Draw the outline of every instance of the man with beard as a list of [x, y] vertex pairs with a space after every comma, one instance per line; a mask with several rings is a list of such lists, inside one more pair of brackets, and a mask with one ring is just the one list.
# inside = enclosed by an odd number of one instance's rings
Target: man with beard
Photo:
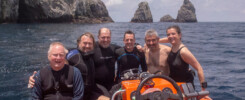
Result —
[[165, 45], [163, 45], [159, 44], [159, 38], [158, 34], [155, 30], [151, 29], [150, 29], [146, 31], [145, 36], [145, 41], [146, 45], [145, 52], [146, 62], [148, 70], [151, 73], [155, 73], [160, 72], [160, 74], [166, 75], [168, 76], [170, 72], [169, 70], [169, 66], [167, 62], [167, 58], [169, 53], [170, 53], [171, 48]]
[[84, 92], [84, 96], [83, 100], [103, 100], [105, 99], [100, 99], [105, 97], [103, 91], [96, 85], [95, 80], [95, 72], [93, 56], [94, 52], [93, 53], [95, 41], [94, 42], [94, 37], [91, 32], [87, 32], [83, 34], [77, 39], [77, 48], [75, 49], [70, 50], [66, 57], [70, 65], [72, 65], [78, 68], [81, 72], [83, 77], [85, 90]]

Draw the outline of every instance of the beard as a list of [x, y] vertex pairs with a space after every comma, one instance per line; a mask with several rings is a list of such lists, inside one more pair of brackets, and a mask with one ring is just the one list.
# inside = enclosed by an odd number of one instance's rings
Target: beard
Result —
[[100, 44], [100, 46], [104, 48], [108, 48], [110, 44]]
[[148, 48], [152, 51], [152, 50], [156, 50], [158, 48], [158, 44], [153, 44], [151, 45], [147, 45]]

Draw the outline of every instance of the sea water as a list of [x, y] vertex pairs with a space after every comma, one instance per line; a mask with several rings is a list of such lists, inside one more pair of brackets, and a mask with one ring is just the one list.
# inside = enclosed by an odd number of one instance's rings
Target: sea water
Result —
[[[200, 22], [198, 23], [118, 23], [96, 24], [0, 24], [0, 100], [26, 100], [31, 99], [31, 90], [27, 88], [29, 76], [35, 71], [43, 67], [48, 65], [47, 52], [49, 44], [56, 41], [62, 42], [68, 48], [75, 48], [77, 39], [83, 32], [92, 32], [97, 40], [98, 31], [100, 28], [105, 27], [110, 28], [112, 33], [112, 43], [123, 46], [123, 35], [125, 31], [132, 30], [136, 35], [136, 42], [144, 46], [144, 39], [145, 31], [149, 29], [154, 29], [158, 32], [160, 37], [166, 37], [166, 28], [171, 25], [179, 25], [182, 30], [182, 40], [183, 42], [199, 61], [203, 68], [206, 80], [208, 82], [208, 86], [207, 90], [210, 91], [210, 97], [216, 100], [240, 100], [245, 99], [245, 49], [245, 23], [239, 22]], [[199, 92], [200, 90], [200, 85], [197, 75], [195, 78], [195, 84]], [[168, 42], [165, 45], [171, 46]]]

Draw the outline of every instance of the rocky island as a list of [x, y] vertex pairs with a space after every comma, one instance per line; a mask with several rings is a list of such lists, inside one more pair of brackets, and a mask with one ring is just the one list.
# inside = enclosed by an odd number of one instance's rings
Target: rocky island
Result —
[[169, 15], [167, 15], [163, 16], [160, 20], [160, 22], [197, 22], [197, 20], [195, 12], [195, 8], [192, 3], [188, 0], [184, 0], [183, 4], [179, 10], [178, 11], [177, 18], [175, 19]]
[[175, 22], [175, 19], [173, 17], [169, 15], [167, 15], [163, 16], [160, 20], [160, 22]]
[[105, 5], [104, 4], [101, 0], [1, 0], [0, 3], [0, 23], [13, 23], [11, 22], [26, 23], [57, 23], [67, 22], [76, 23], [106, 23], [113, 22], [113, 21], [109, 15]]
[[141, 2], [140, 4], [139, 2], [138, 8], [135, 13], [133, 19], [132, 17], [131, 22], [136, 23], [149, 23], [153, 22], [153, 20], [150, 8], [147, 2]]
[[192, 3], [188, 0], [184, 0], [184, 2], [179, 11], [178, 10], [178, 14], [176, 20], [178, 22], [197, 22], [197, 20], [195, 12], [195, 8]]

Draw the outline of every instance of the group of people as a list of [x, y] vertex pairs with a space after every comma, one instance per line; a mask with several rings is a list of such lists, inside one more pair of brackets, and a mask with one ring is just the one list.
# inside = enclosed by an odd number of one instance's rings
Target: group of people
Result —
[[[142, 47], [136, 43], [135, 34], [130, 30], [125, 32], [124, 35], [123, 41], [125, 45], [122, 47], [111, 43], [111, 31], [107, 28], [101, 28], [98, 33], [98, 40], [96, 43], [92, 33], [88, 32], [82, 34], [77, 40], [77, 48], [67, 50], [62, 43], [58, 42], [51, 43], [48, 52], [49, 66], [43, 68], [39, 71], [30, 76], [28, 87], [32, 89], [32, 99], [52, 99], [65, 100], [69, 99], [80, 100], [110, 100], [111, 93], [109, 92], [113, 86], [120, 82], [120, 73], [126, 70], [134, 68], [139, 68], [150, 73], [155, 73], [159, 72], [159, 74], [166, 75], [170, 77], [177, 82], [189, 82], [193, 83], [194, 77], [192, 72], [189, 67], [190, 64], [197, 72], [203, 91], [207, 87], [207, 83], [205, 80], [202, 67], [193, 55], [181, 41], [182, 34], [179, 26], [170, 26], [166, 31], [168, 37], [160, 39], [157, 32], [153, 29], [147, 30], [145, 34], [145, 46]], [[170, 47], [159, 43], [167, 43], [168, 41], [172, 45]], [[117, 63], [117, 71], [115, 71], [115, 63]]]

